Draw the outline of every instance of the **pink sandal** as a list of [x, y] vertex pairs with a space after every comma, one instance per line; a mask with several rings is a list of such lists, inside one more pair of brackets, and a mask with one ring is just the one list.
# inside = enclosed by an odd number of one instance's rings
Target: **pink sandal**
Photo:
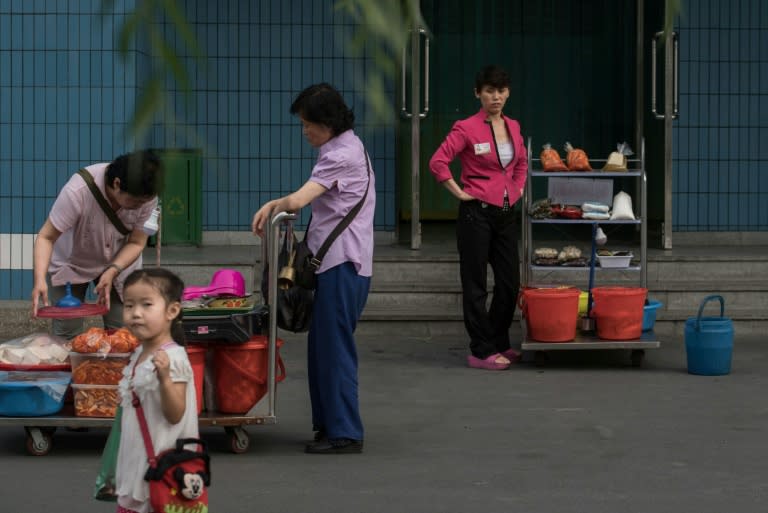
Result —
[[518, 363], [521, 359], [522, 356], [520, 351], [510, 348], [509, 349], [500, 353], [501, 355], [506, 357], [512, 363]]
[[504, 370], [509, 369], [510, 363], [497, 363], [495, 360], [504, 355], [499, 353], [495, 353], [484, 359], [481, 359], [472, 355], [468, 355], [467, 359], [469, 368], [472, 368], [488, 370]]

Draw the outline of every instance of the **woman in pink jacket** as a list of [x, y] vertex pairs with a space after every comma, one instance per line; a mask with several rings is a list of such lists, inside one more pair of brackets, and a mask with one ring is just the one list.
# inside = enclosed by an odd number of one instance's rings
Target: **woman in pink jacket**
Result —
[[[470, 338], [469, 367], [491, 370], [503, 370], [519, 359], [519, 353], [510, 347], [509, 330], [515, 309], [520, 279], [518, 248], [518, 229], [512, 207], [522, 196], [527, 174], [527, 154], [518, 122], [505, 116], [502, 111], [509, 96], [509, 75], [498, 66], [487, 66], [477, 74], [474, 94], [481, 102], [481, 109], [475, 115], [456, 122], [430, 161], [430, 171], [460, 202], [457, 224], [457, 244], [459, 253], [465, 327]], [[488, 263], [493, 270], [494, 278], [493, 298], [490, 308], [486, 308]], [[461, 186], [455, 182], [448, 165], [458, 156], [461, 163]]]

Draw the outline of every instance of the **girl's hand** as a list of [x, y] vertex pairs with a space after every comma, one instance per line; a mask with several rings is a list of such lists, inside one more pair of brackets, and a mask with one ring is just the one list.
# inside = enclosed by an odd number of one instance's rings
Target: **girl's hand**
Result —
[[36, 318], [38, 310], [40, 306], [49, 306], [47, 282], [43, 282], [35, 285], [32, 292], [32, 316]]
[[475, 200], [475, 198], [462, 190], [461, 190], [458, 196], [457, 197], [459, 200], [463, 202]]
[[152, 361], [155, 367], [159, 380], [162, 382], [169, 378], [170, 378], [170, 361], [168, 356], [166, 352], [162, 349], [158, 349], [152, 356]]

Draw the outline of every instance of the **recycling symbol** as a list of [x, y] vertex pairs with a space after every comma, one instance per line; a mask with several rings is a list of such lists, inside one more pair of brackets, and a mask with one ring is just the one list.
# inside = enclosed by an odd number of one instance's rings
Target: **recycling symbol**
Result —
[[166, 201], [163, 206], [166, 214], [172, 216], [179, 216], [184, 214], [185, 210], [185, 204], [179, 196], [175, 196]]

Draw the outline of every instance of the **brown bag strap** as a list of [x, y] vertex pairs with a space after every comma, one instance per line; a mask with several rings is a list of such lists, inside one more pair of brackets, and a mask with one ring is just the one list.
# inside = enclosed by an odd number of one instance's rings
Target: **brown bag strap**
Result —
[[115, 227], [122, 235], [126, 236], [131, 232], [122, 222], [108, 203], [106, 199], [97, 186], [91, 174], [85, 169], [85, 168], [81, 168], [78, 173], [84, 180], [88, 186], [97, 202], [105, 214]]
[[[362, 197], [359, 201], [338, 224], [326, 239], [311, 260], [310, 264], [315, 270], [319, 268], [325, 255], [336, 238], [349, 226], [361, 209], [367, 197], [370, 184], [371, 165], [368, 153], [366, 152], [366, 158], [368, 182], [364, 193]], [[311, 215], [304, 238], [305, 240], [308, 233], [311, 222]]]

